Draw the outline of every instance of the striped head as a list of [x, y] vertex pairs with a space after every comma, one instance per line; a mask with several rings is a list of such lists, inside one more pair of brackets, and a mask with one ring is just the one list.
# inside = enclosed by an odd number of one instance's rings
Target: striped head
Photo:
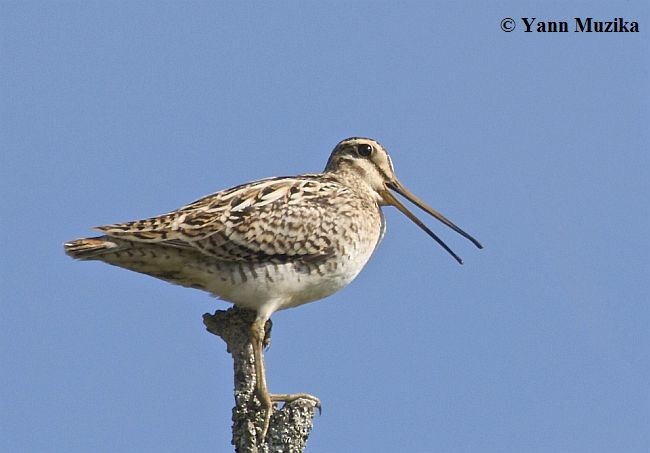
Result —
[[434, 233], [396, 198], [393, 192], [402, 196], [444, 224], [469, 240], [479, 248], [483, 248], [480, 243], [449, 220], [412, 193], [397, 179], [391, 159], [385, 148], [374, 139], [358, 137], [352, 137], [339, 142], [332, 152], [325, 168], [325, 173], [353, 174], [367, 184], [373, 193], [378, 205], [393, 205], [415, 223], [437, 242], [462, 265], [462, 260]]

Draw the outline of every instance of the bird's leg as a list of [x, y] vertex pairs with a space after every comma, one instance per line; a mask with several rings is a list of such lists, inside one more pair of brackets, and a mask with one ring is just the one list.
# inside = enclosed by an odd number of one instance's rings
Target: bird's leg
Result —
[[251, 325], [251, 342], [253, 350], [254, 362], [256, 378], [256, 385], [257, 395], [264, 411], [264, 423], [262, 429], [261, 438], [264, 439], [268, 430], [271, 414], [273, 409], [271, 395], [269, 394], [266, 382], [265, 369], [263, 354], [263, 346], [266, 333], [265, 329], [266, 319], [258, 317]]
[[267, 319], [262, 318], [258, 318], [251, 324], [251, 341], [255, 363], [256, 385], [257, 395], [264, 411], [264, 423], [262, 428], [261, 439], [265, 439], [269, 426], [274, 402], [289, 402], [301, 399], [305, 399], [310, 401], [320, 410], [320, 401], [318, 398], [306, 393], [288, 394], [270, 394], [267, 387], [263, 351], [264, 343], [267, 339], [268, 333], [265, 328]]

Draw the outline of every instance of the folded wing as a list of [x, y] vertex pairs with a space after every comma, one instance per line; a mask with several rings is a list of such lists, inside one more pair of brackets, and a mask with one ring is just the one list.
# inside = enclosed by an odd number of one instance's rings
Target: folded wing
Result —
[[[325, 259], [335, 253], [331, 240], [322, 232], [332, 231], [337, 193], [350, 190], [340, 184], [315, 180], [310, 174], [300, 177], [284, 177], [267, 179], [236, 187], [204, 197], [171, 213], [143, 220], [96, 227], [108, 236], [135, 241], [193, 250], [220, 260], [231, 261], [251, 261], [268, 260], [282, 262], [298, 259], [311, 262]], [[329, 228], [322, 227], [329, 223]]]

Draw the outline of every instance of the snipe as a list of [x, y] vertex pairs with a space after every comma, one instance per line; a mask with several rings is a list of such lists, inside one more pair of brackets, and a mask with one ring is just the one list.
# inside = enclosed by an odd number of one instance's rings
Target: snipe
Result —
[[406, 189], [397, 179], [388, 153], [376, 140], [365, 138], [347, 138], [335, 147], [323, 173], [264, 179], [245, 184], [204, 197], [175, 211], [154, 218], [98, 227], [104, 236], [76, 240], [65, 244], [65, 252], [76, 259], [97, 260], [162, 279], [175, 284], [204, 290], [236, 305], [255, 310], [258, 319], [250, 326], [257, 378], [257, 392], [266, 414], [261, 437], [266, 435], [273, 402], [307, 398], [319, 403], [317, 398], [307, 394], [270, 394], [267, 389], [263, 356], [264, 325], [274, 312], [324, 298], [349, 284], [363, 268], [383, 236], [386, 224], [380, 207], [387, 205], [395, 206], [429, 235], [460, 263], [461, 259], [394, 196], [395, 191], [482, 249], [480, 243]]

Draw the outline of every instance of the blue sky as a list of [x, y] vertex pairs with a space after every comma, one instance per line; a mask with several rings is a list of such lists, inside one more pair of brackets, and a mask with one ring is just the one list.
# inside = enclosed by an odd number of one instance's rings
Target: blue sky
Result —
[[[277, 392], [309, 391], [324, 401], [307, 452], [418, 452], [638, 452], [650, 450], [650, 290], [649, 15], [647, 2], [502, 2], [489, 6], [475, 3], [285, 2], [277, 6], [211, 2], [0, 2], [0, 174], [1, 202], [0, 431], [0, 451], [230, 451], [231, 362], [222, 342], [204, 331], [200, 315], [229, 306], [207, 295], [99, 263], [74, 262], [63, 254], [63, 241], [92, 234], [91, 226], [146, 217], [172, 210], [203, 195], [260, 177], [321, 171], [334, 144], [348, 135], [377, 137], [391, 152], [398, 176], [406, 186], [484, 243], [482, 252], [432, 219], [425, 219], [466, 262], [462, 267], [394, 208], [387, 211], [388, 233], [370, 263], [350, 286], [326, 300], [275, 314], [272, 346], [266, 354], [270, 389]], [[572, 21], [574, 16], [638, 20], [640, 34], [545, 34], [501, 31], [503, 17]]]

